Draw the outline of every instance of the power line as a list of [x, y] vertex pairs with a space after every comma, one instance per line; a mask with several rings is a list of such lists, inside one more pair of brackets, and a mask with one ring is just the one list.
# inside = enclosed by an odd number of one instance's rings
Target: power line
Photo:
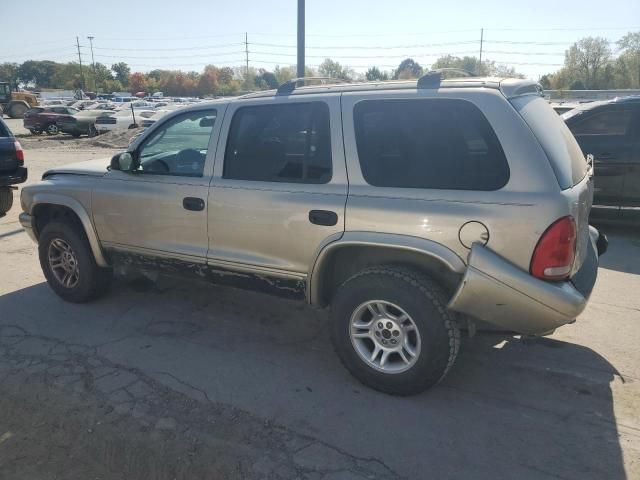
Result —
[[223, 48], [231, 46], [240, 46], [244, 45], [244, 42], [238, 42], [234, 43], [229, 43], [216, 45], [192, 47], [159, 48], [126, 48], [104, 47], [93, 47], [97, 50], [103, 50], [126, 51], [172, 51], [197, 50], [214, 49], [219, 48]]
[[195, 54], [189, 55], [167, 56], [139, 56], [117, 55], [112, 55], [96, 54], [95, 56], [99, 58], [107, 58], [130, 59], [141, 59], [145, 60], [162, 59], [169, 59], [192, 58], [213, 57], [233, 55], [240, 54], [244, 54], [246, 50], [236, 50], [238, 51], [227, 52], [211, 53]]

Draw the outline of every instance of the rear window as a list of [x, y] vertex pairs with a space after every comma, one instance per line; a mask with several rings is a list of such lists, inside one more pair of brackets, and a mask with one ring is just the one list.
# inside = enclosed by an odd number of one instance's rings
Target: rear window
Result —
[[607, 110], [594, 113], [583, 119], [577, 116], [577, 121], [572, 125], [571, 130], [574, 135], [599, 135], [622, 136], [626, 135], [632, 119], [632, 112], [629, 110]]
[[557, 115], [548, 103], [541, 97], [527, 95], [510, 100], [511, 102], [529, 126], [546, 154], [560, 186], [564, 190], [577, 184], [585, 177], [588, 167], [585, 157], [571, 132], [561, 117]]
[[354, 108], [354, 115], [357, 149], [362, 172], [367, 183], [381, 187], [470, 190], [490, 191], [499, 189], [505, 185], [509, 178], [509, 167], [500, 143], [488, 121], [477, 107], [468, 101], [456, 99], [361, 100]]

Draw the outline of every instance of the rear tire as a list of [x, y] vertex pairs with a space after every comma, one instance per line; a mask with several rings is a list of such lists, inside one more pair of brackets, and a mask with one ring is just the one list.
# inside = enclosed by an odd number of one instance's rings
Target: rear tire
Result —
[[90, 125], [88, 130], [87, 134], [89, 138], [92, 138], [98, 135], [97, 129], [96, 129], [95, 125]]
[[339, 289], [333, 300], [331, 308], [331, 336], [334, 347], [344, 366], [362, 383], [376, 390], [395, 395], [411, 395], [419, 393], [438, 383], [446, 374], [453, 364], [459, 350], [460, 334], [454, 318], [446, 309], [447, 296], [432, 279], [414, 270], [395, 266], [381, 266], [366, 269], [347, 280]]
[[31, 134], [36, 135], [41, 135], [43, 132], [41, 130], [35, 129], [31, 129], [29, 130]]
[[27, 106], [21, 103], [15, 103], [10, 106], [9, 111], [9, 116], [12, 118], [16, 119], [20, 119], [24, 117], [24, 115], [29, 109]]
[[4, 216], [11, 208], [13, 204], [13, 192], [11, 188], [5, 187], [0, 187], [0, 216]]
[[56, 124], [51, 124], [47, 126], [45, 130], [48, 135], [57, 135], [59, 132], [59, 130]]
[[41, 267], [49, 285], [55, 293], [65, 300], [74, 303], [83, 303], [94, 299], [108, 292], [112, 277], [112, 270], [108, 268], [102, 268], [97, 265], [84, 231], [72, 222], [62, 221], [53, 221], [45, 226], [40, 234], [38, 248]]

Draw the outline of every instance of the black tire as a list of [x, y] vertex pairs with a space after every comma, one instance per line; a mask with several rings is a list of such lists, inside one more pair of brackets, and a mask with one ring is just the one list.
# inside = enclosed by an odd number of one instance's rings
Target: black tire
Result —
[[97, 129], [96, 129], [95, 125], [90, 125], [88, 129], [88, 130], [87, 134], [89, 138], [92, 138], [98, 135]]
[[45, 130], [48, 135], [56, 135], [59, 133], [59, 129], [56, 124], [48, 124]]
[[81, 134], [77, 132], [75, 132], [71, 134], [73, 138], [80, 138], [81, 136]]
[[43, 132], [41, 130], [35, 129], [31, 129], [29, 130], [31, 134], [36, 135], [41, 135]]
[[25, 113], [29, 110], [29, 107], [22, 103], [15, 103], [10, 106], [9, 111], [9, 116], [14, 119], [19, 119], [23, 118]]
[[[45, 226], [39, 236], [38, 248], [41, 267], [50, 287], [64, 300], [75, 303], [83, 303], [94, 299], [108, 292], [112, 277], [112, 270], [108, 268], [102, 268], [97, 265], [86, 236], [80, 227], [69, 221], [53, 221]], [[70, 246], [75, 256], [79, 272], [77, 284], [71, 288], [64, 286], [57, 278], [49, 262], [48, 254], [51, 243], [56, 239], [60, 239]]]
[[[331, 336], [334, 347], [344, 366], [362, 383], [374, 389], [393, 395], [411, 395], [419, 393], [438, 383], [453, 365], [459, 349], [460, 341], [460, 333], [453, 315], [446, 310], [447, 297], [441, 288], [430, 278], [414, 270], [396, 266], [381, 266], [369, 268], [353, 276], [341, 285], [332, 301], [331, 310]], [[389, 302], [402, 308], [412, 319], [421, 337], [422, 347], [414, 363], [408, 370], [397, 373], [386, 373], [375, 369], [364, 361], [355, 350], [350, 337], [351, 317], [358, 307], [367, 302], [374, 300]]]
[[13, 203], [13, 192], [11, 188], [5, 187], [0, 187], [0, 216], [4, 216], [12, 207]]

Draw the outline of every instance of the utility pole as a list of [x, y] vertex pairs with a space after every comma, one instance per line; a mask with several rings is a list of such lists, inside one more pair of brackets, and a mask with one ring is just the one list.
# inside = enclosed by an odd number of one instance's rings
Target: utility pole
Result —
[[297, 36], [297, 77], [301, 78], [305, 76], [305, 0], [298, 0]]
[[245, 49], [246, 69], [246, 78], [247, 84], [248, 86], [249, 70], [249, 60], [248, 41], [248, 35], [246, 31], [245, 34]]
[[479, 57], [479, 61], [478, 74], [481, 74], [482, 66], [482, 62], [483, 42], [483, 28], [481, 28], [480, 46]]
[[98, 94], [97, 87], [96, 68], [95, 64], [93, 48], [93, 44], [92, 42], [95, 37], [93, 36], [88, 36], [87, 38], [89, 39], [90, 43], [91, 52], [92, 64], [93, 73], [94, 87], [94, 92]]
[[82, 67], [82, 62], [80, 49], [79, 40], [78, 36], [76, 36], [77, 46], [80, 70], [81, 82], [82, 89], [84, 92], [85, 87], [85, 83], [84, 78]]

